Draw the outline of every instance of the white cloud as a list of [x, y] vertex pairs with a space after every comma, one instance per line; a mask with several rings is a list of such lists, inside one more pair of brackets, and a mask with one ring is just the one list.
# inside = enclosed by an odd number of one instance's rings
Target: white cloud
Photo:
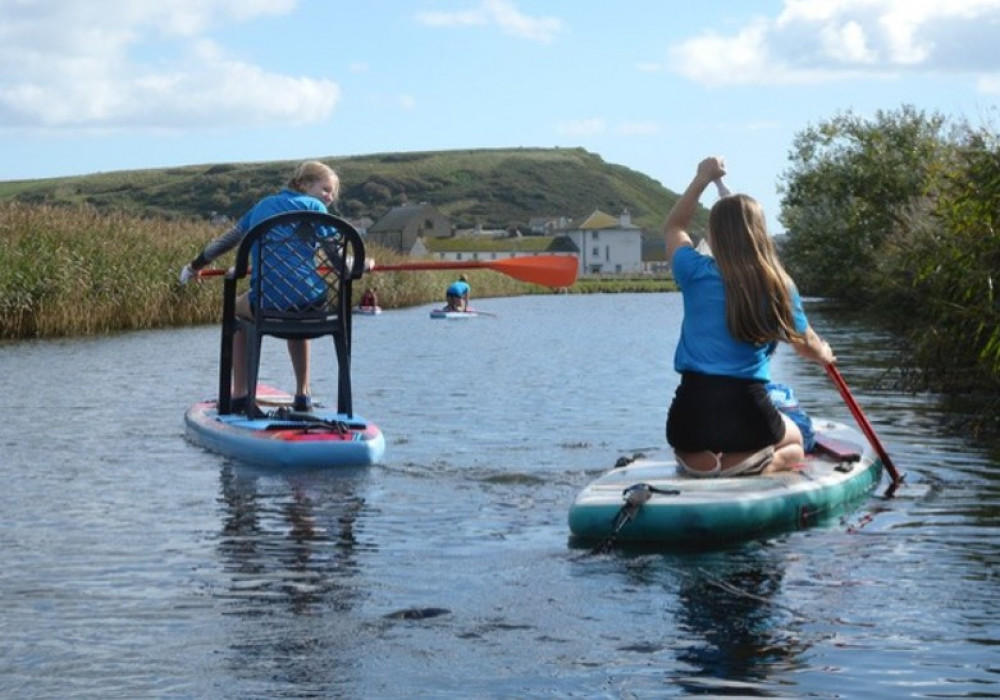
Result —
[[454, 12], [421, 12], [416, 15], [417, 21], [425, 26], [444, 27], [495, 26], [505, 33], [524, 39], [543, 42], [550, 42], [562, 31], [563, 25], [560, 19], [553, 17], [531, 17], [519, 11], [511, 0], [482, 0], [481, 4], [475, 8]]
[[564, 122], [557, 125], [557, 132], [564, 135], [573, 136], [592, 136], [600, 134], [606, 131], [607, 127], [606, 119], [601, 118], [590, 118], [586, 119]]
[[669, 47], [672, 70], [690, 79], [711, 86], [734, 84], [785, 84], [823, 81], [863, 75], [882, 76], [914, 70], [959, 73], [995, 72], [1000, 69], [1000, 53], [995, 50], [995, 36], [1000, 25], [1000, 0], [785, 0], [783, 10], [774, 18], [756, 17], [733, 34], [724, 35], [711, 31]]
[[[297, 124], [320, 121], [331, 113], [339, 99], [339, 88], [333, 81], [274, 73], [230, 55], [207, 37], [211, 29], [268, 15], [284, 14], [294, 9], [297, 0], [160, 0], [156, 2], [109, 0], [49, 0], [43, 3], [4, 3], [5, 19], [0, 26], [0, 128], [90, 129], [260, 125], [270, 123]], [[160, 50], [156, 61], [147, 57]]]
[[876, 61], [876, 54], [868, 47], [867, 36], [863, 27], [855, 21], [849, 21], [839, 26], [827, 26], [820, 29], [819, 36], [824, 52], [834, 59], [847, 63], [855, 63], [870, 64]]

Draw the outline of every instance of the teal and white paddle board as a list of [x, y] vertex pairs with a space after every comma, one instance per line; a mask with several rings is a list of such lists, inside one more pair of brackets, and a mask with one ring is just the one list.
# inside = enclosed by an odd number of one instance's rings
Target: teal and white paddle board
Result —
[[575, 544], [605, 542], [686, 548], [724, 545], [768, 535], [808, 527], [855, 508], [877, 487], [884, 467], [859, 431], [841, 423], [814, 419], [818, 446], [795, 470], [766, 475], [725, 478], [700, 478], [687, 476], [679, 472], [675, 461], [659, 461], [641, 458], [616, 468], [594, 480], [578, 494], [569, 511], [569, 527]]

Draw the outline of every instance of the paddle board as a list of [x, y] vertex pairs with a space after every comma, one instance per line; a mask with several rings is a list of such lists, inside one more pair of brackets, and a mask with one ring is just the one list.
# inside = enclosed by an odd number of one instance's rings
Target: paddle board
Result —
[[578, 493], [569, 511], [569, 526], [574, 544], [608, 541], [678, 548], [698, 548], [731, 543], [811, 526], [855, 507], [877, 487], [884, 467], [858, 431], [839, 422], [814, 419], [818, 448], [793, 470], [766, 475], [725, 478], [696, 478], [679, 473], [675, 460], [660, 461], [642, 458], [612, 470], [590, 483]]
[[258, 466], [278, 468], [314, 468], [367, 466], [381, 461], [385, 451], [385, 439], [378, 426], [356, 414], [350, 417], [317, 404], [309, 414], [292, 411], [293, 396], [270, 386], [260, 385], [257, 393], [258, 405], [267, 416], [253, 420], [238, 414], [218, 415], [215, 399], [194, 404], [185, 414], [186, 432], [191, 441], [217, 453]]
[[496, 317], [496, 314], [491, 313], [470, 307], [467, 311], [450, 311], [446, 309], [435, 309], [430, 312], [430, 317], [433, 319], [457, 320], [482, 317]]

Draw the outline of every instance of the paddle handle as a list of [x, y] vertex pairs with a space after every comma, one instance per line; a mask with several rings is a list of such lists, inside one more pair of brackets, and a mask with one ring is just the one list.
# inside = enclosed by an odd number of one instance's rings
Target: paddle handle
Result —
[[825, 369], [837, 387], [841, 395], [860, 428], [878, 455], [890, 476], [894, 485], [902, 483], [903, 477], [893, 463], [864, 413], [851, 392], [841, 374], [834, 364], [826, 364]]
[[731, 192], [729, 189], [724, 183], [721, 177], [715, 179], [714, 182], [718, 191], [719, 198], [730, 196]]

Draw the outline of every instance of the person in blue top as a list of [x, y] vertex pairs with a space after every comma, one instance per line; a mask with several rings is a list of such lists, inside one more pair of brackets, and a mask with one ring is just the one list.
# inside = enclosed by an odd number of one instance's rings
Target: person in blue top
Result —
[[[233, 228], [207, 244], [201, 253], [181, 270], [179, 278], [181, 285], [199, 277], [199, 271], [220, 256], [238, 246], [248, 232], [260, 221], [283, 212], [302, 210], [327, 212], [330, 204], [338, 197], [340, 184], [338, 176], [330, 167], [318, 161], [305, 161], [297, 167], [286, 187], [276, 194], [263, 198], [240, 219]], [[296, 387], [293, 408], [297, 411], [311, 411], [309, 340], [289, 339], [287, 343], [296, 381]], [[239, 330], [234, 336], [233, 361], [233, 395], [232, 408], [235, 413], [245, 412], [248, 392], [245, 353], [245, 334]], [[314, 272], [309, 271], [289, 283], [297, 287], [294, 293], [305, 303], [316, 282]], [[252, 318], [250, 292], [246, 292], [236, 299], [235, 313], [242, 318]]]
[[667, 257], [683, 298], [684, 314], [673, 367], [682, 377], [667, 414], [666, 435], [682, 469], [693, 476], [734, 475], [789, 470], [804, 457], [802, 434], [796, 424], [773, 405], [766, 388], [770, 378], [770, 360], [780, 341], [789, 343], [801, 356], [825, 365], [836, 361], [830, 346], [811, 329], [795, 286], [780, 261], [766, 227], [763, 210], [757, 201], [743, 193], [721, 197], [710, 210], [707, 239], [711, 254], [698, 253], [688, 232], [697, 204], [706, 187], [726, 174], [723, 158], [709, 157], [699, 162], [696, 175], [669, 212], [664, 227]]
[[450, 284], [446, 291], [446, 303], [445, 311], [453, 311], [468, 312], [468, 306], [469, 296], [471, 289], [466, 275], [462, 274], [458, 279]]

